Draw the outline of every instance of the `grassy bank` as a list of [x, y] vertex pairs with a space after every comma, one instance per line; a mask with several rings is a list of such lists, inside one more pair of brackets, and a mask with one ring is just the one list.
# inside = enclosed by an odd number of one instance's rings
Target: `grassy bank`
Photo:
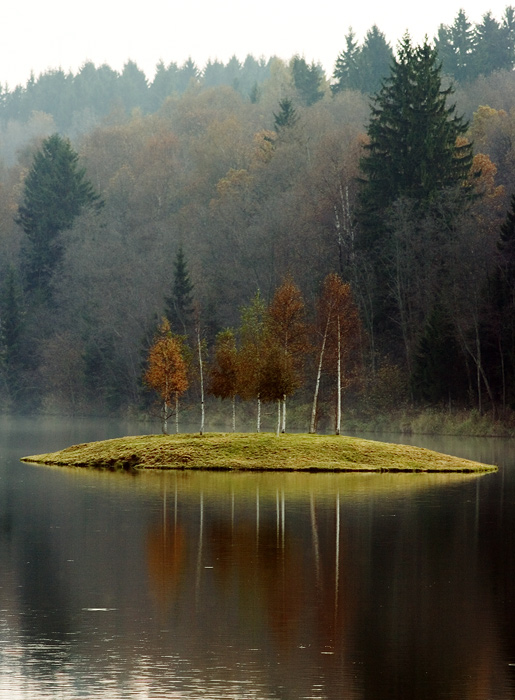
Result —
[[116, 469], [172, 469], [314, 471], [423, 472], [479, 472], [492, 470], [496, 467], [461, 459], [416, 447], [345, 437], [298, 434], [288, 434], [278, 437], [270, 433], [209, 433], [204, 436], [185, 434], [171, 436], [159, 435], [127, 437], [72, 446], [57, 452], [26, 457], [24, 461], [53, 465]]

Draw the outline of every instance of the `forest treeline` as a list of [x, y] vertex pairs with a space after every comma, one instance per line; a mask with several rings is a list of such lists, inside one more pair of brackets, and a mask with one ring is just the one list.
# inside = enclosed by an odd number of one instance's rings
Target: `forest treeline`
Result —
[[[105, 93], [86, 90], [86, 72], [94, 84], [105, 67], [84, 66], [82, 97], [71, 98], [78, 77], [48, 73], [27, 85], [3, 94], [0, 109], [0, 238], [1, 410], [104, 412], [149, 411], [151, 399], [144, 381], [149, 351], [163, 318], [195, 353], [195, 328], [200, 332], [206, 373], [213, 364], [221, 334], [232, 328], [237, 349], [243, 347], [242, 312], [259, 293], [267, 309], [286, 278], [297, 284], [304, 303], [309, 342], [302, 363], [302, 380], [294, 381], [293, 403], [305, 405], [309, 422], [319, 363], [320, 300], [327, 276], [333, 274], [348, 288], [359, 313], [359, 342], [353, 342], [352, 382], [342, 379], [344, 410], [369, 412], [412, 404], [465, 407], [498, 412], [515, 408], [515, 199], [515, 110], [511, 8], [495, 26], [498, 47], [510, 45], [508, 62], [491, 66], [458, 78], [441, 58], [443, 36], [453, 36], [451, 27], [442, 27], [436, 41], [416, 48], [405, 36], [394, 52], [374, 26], [359, 46], [350, 33], [331, 79], [303, 59], [232, 62], [238, 77], [207, 84], [207, 69], [184, 81], [181, 88], [167, 86], [153, 103], [123, 98], [122, 76], [105, 69], [114, 81]], [[188, 320], [174, 314], [181, 305], [177, 269], [187, 266], [193, 310]], [[336, 417], [335, 383], [321, 375], [318, 414]], [[351, 46], [361, 76], [371, 75], [370, 85], [350, 85], [345, 55]], [[163, 79], [169, 69], [162, 65], [151, 85], [132, 62], [125, 78], [131, 71], [147, 100], [160, 73]], [[480, 46], [481, 27], [493, 25], [489, 14], [467, 33], [472, 42], [466, 52], [470, 62]], [[192, 374], [185, 396], [197, 403], [200, 381]], [[229, 67], [218, 64], [219, 77]], [[253, 67], [253, 77], [242, 78]]]
[[[115, 121], [123, 111], [128, 116], [135, 108], [145, 114], [155, 113], [170, 96], [181, 97], [188, 89], [200, 91], [222, 86], [231, 87], [246, 100], [256, 103], [263, 87], [275, 73], [285, 69], [284, 62], [276, 57], [265, 58], [248, 55], [242, 62], [235, 56], [225, 63], [216, 59], [211, 60], [204, 66], [198, 66], [191, 57], [182, 64], [158, 62], [153, 76], [147, 76], [132, 59], [127, 61], [120, 72], [105, 64], [98, 66], [87, 60], [76, 73], [57, 68], [46, 71], [37, 76], [32, 73], [25, 85], [3, 86], [0, 90], [0, 119], [6, 138], [12, 145], [0, 154], [4, 160], [15, 156], [15, 148], [45, 126], [39, 122], [47, 120], [47, 128], [53, 128], [74, 138], [89, 131], [110, 114]], [[441, 25], [433, 41], [443, 64], [443, 73], [461, 84], [471, 82], [499, 71], [510, 70], [515, 66], [515, 16], [513, 7], [507, 6], [501, 18], [496, 19], [490, 11], [485, 13], [479, 22], [472, 24], [463, 9], [459, 11], [452, 25]], [[359, 43], [352, 29], [345, 35], [331, 75], [327, 75], [319, 64], [308, 64], [302, 56], [293, 56], [289, 66], [296, 97], [302, 105], [309, 105], [320, 99], [328, 92], [336, 93], [345, 90], [357, 90], [370, 95], [379, 89], [383, 78], [387, 76], [394, 51], [377, 25], [373, 25]]]

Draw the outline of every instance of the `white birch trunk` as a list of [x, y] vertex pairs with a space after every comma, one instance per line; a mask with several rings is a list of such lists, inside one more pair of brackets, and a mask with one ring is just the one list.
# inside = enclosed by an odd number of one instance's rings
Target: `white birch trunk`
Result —
[[236, 432], [236, 397], [237, 396], [233, 395], [232, 400], [232, 433]]
[[285, 434], [286, 426], [286, 395], [284, 395], [282, 401], [282, 417], [281, 432]]
[[261, 425], [261, 401], [259, 396], [258, 395], [257, 402], [257, 433], [260, 433]]
[[323, 360], [327, 338], [330, 318], [330, 315], [328, 315], [321, 348], [318, 366], [316, 383], [312, 409], [310, 429], [310, 434], [314, 434], [315, 432], [316, 417], [318, 398]]
[[341, 427], [341, 348], [340, 325], [340, 318], [338, 314], [337, 325], [337, 393], [337, 408], [336, 431], [336, 435], [340, 435]]
[[201, 399], [201, 418], [200, 435], [204, 435], [205, 417], [205, 410], [204, 387], [203, 369], [202, 350], [200, 334], [200, 324], [197, 324], [197, 340], [198, 344], [199, 366], [200, 379]]
[[176, 392], [175, 397], [175, 418], [176, 434], [180, 433], [179, 432], [179, 396], [178, 392]]
[[163, 434], [167, 435], [167, 428], [168, 410], [167, 403], [166, 399], [164, 400], [163, 413], [162, 426]]

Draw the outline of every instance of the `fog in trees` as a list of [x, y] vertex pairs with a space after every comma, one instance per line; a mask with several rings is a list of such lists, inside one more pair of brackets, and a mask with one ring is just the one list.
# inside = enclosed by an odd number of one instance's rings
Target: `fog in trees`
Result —
[[[353, 355], [356, 378], [341, 385], [343, 415], [371, 413], [388, 405], [450, 405], [500, 411], [514, 408], [513, 309], [510, 219], [515, 191], [513, 46], [513, 14], [509, 7], [500, 19], [488, 13], [474, 26], [461, 11], [452, 25], [441, 27], [435, 40], [416, 47], [407, 36], [393, 48], [375, 24], [361, 40], [349, 28], [331, 76], [299, 54], [288, 60], [248, 57], [198, 66], [193, 57], [181, 65], [160, 63], [149, 77], [130, 59], [120, 72], [86, 62], [76, 74], [52, 70], [2, 94], [0, 105], [0, 246], [0, 346], [1, 410], [141, 414], [150, 410], [149, 390], [144, 381], [145, 362], [160, 320], [167, 317], [173, 333], [184, 337], [192, 358], [200, 347], [212, 404], [231, 421], [233, 398], [248, 426], [259, 406], [271, 420], [267, 401], [288, 399], [289, 416], [309, 429], [321, 350], [317, 339], [297, 360], [287, 353], [281, 340], [267, 341], [266, 313], [285, 280], [290, 279], [303, 299], [305, 324], [322, 332], [319, 301], [324, 281], [333, 273], [346, 285], [360, 316]], [[338, 424], [334, 369], [333, 333], [320, 375], [316, 415], [327, 429]], [[193, 376], [180, 404], [200, 411], [198, 379]]]

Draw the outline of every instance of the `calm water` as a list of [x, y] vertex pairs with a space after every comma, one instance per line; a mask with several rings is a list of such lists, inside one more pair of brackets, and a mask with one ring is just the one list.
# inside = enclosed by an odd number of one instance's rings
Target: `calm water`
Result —
[[0, 424], [0, 698], [100, 698], [113, 699], [152, 698], [381, 700], [402, 699], [507, 700], [515, 695], [515, 442], [499, 440], [412, 439], [423, 446], [499, 464], [498, 474], [471, 476], [181, 473], [126, 475], [41, 467], [19, 463], [19, 457], [83, 441], [142, 431], [141, 426], [3, 420]]

